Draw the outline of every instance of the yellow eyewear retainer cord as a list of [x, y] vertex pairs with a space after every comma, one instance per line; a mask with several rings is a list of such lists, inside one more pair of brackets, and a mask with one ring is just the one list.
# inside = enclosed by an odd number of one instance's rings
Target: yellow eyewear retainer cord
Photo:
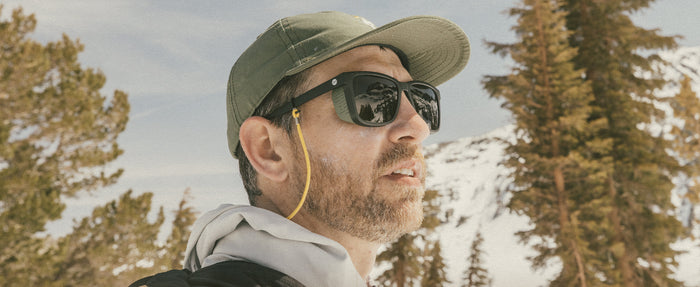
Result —
[[300, 113], [297, 108], [293, 108], [292, 113], [294, 119], [296, 124], [296, 127], [301, 143], [305, 158], [306, 166], [306, 182], [304, 190], [301, 198], [297, 206], [293, 212], [286, 218], [291, 220], [297, 213], [303, 205], [307, 196], [310, 185], [311, 172], [310, 165], [310, 160], [309, 156], [303, 135], [300, 125], [299, 119]]

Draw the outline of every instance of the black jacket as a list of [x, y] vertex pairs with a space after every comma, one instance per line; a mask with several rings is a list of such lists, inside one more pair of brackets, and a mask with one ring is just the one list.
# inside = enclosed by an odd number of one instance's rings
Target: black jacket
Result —
[[195, 272], [192, 272], [186, 269], [180, 270], [172, 270], [144, 278], [133, 283], [128, 287], [138, 287], [142, 286], [155, 287], [193, 287], [197, 286], [236, 287], [304, 287], [301, 283], [294, 279], [280, 272], [254, 263], [242, 261], [225, 261], [201, 269]]

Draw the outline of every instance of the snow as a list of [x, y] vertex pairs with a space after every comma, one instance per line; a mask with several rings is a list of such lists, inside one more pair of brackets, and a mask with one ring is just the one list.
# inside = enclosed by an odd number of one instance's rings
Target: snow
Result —
[[[679, 80], [682, 75], [689, 76], [692, 80], [695, 92], [699, 92], [698, 87], [700, 87], [700, 46], [696, 47], [681, 47], [674, 51], [667, 51], [660, 53], [660, 56], [670, 64], [664, 69], [664, 75], [667, 80]], [[676, 93], [679, 87], [675, 87]]]

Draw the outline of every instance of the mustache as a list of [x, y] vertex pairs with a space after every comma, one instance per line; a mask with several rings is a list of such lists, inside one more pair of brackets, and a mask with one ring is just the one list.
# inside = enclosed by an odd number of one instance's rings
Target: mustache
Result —
[[392, 166], [399, 162], [404, 161], [410, 159], [415, 159], [419, 160], [424, 165], [424, 159], [422, 154], [419, 150], [418, 146], [414, 144], [397, 144], [390, 149], [382, 153], [376, 163], [376, 168], [378, 171]]

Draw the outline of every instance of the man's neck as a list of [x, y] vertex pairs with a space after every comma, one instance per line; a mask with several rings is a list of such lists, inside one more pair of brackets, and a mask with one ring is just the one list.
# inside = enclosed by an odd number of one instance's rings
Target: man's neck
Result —
[[357, 271], [363, 278], [367, 279], [375, 263], [377, 253], [380, 243], [365, 240], [337, 230], [320, 221], [314, 217], [310, 216], [303, 212], [301, 212], [292, 219], [296, 223], [306, 228], [312, 232], [316, 233], [333, 240], [342, 245], [348, 253]]
[[[380, 243], [368, 241], [337, 230], [302, 211], [291, 219], [296, 223], [304, 227], [314, 233], [322, 235], [339, 243], [344, 247], [350, 257], [355, 268], [362, 278], [368, 278], [374, 264]], [[262, 200], [256, 204], [258, 207], [263, 208], [284, 216], [278, 208], [271, 202], [266, 200]]]
[[[367, 279], [375, 263], [377, 253], [380, 243], [365, 240], [337, 230], [320, 221], [316, 218], [307, 214], [302, 210], [291, 220], [296, 223], [315, 233], [336, 241], [344, 247], [348, 253], [355, 268], [359, 274], [363, 278]], [[272, 211], [286, 217], [277, 205], [264, 197], [260, 197], [261, 200], [257, 202], [256, 206], [262, 208]]]

